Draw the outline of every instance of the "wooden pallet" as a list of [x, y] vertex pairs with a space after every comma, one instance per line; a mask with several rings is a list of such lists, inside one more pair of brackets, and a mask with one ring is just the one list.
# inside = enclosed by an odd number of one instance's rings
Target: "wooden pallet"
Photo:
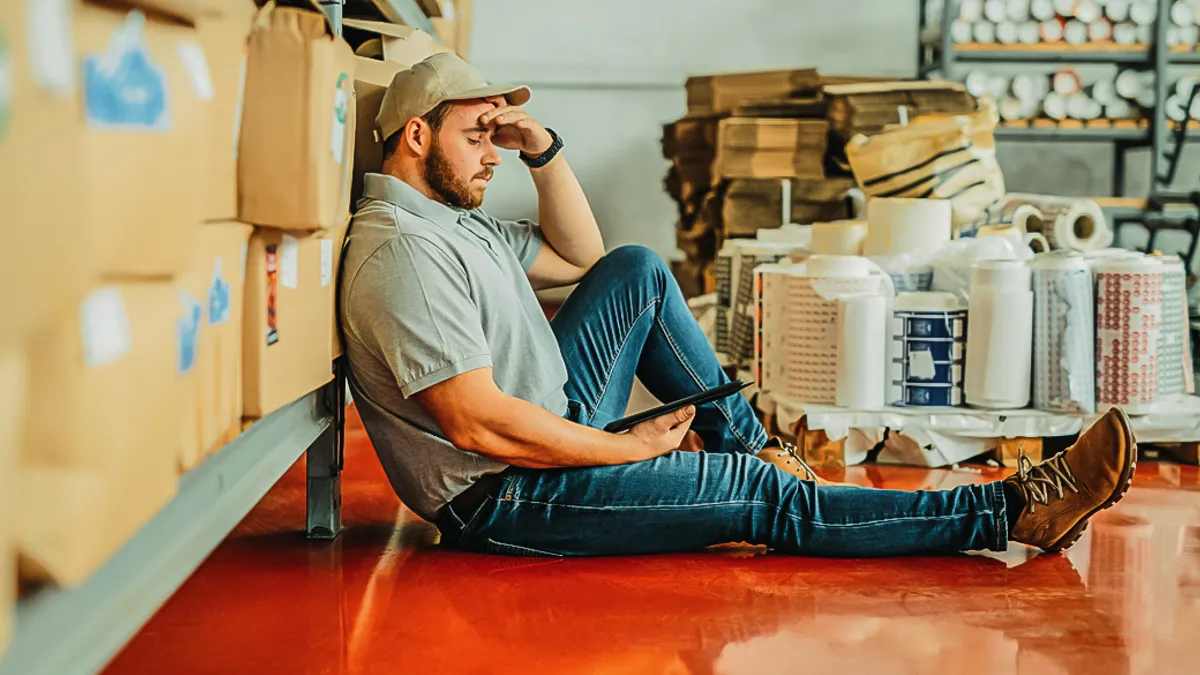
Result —
[[[780, 436], [794, 442], [802, 459], [817, 470], [841, 470], [846, 468], [845, 455], [845, 439], [831, 440], [824, 430], [812, 430], [807, 427], [807, 419], [803, 416], [791, 429], [780, 429], [774, 415], [764, 415], [764, 424], [769, 434]], [[1051, 439], [1036, 437], [1000, 438], [997, 446], [985, 456], [1006, 468], [1017, 468], [1021, 453], [1035, 464], [1061, 450], [1073, 440], [1068, 437]], [[1200, 441], [1180, 443], [1151, 443], [1139, 444], [1139, 454], [1155, 453], [1177, 463], [1200, 466]]]

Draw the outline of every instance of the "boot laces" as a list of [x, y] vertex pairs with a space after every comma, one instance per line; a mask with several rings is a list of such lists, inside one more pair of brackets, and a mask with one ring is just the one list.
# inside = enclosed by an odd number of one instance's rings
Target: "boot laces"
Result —
[[805, 476], [805, 480], [813, 481], [817, 481], [817, 475], [813, 469], [800, 457], [796, 446], [788, 442], [779, 440], [779, 452], [775, 455], [779, 458], [783, 458], [785, 454], [789, 457], [787, 463], [796, 462], [804, 472]]
[[1058, 499], [1063, 497], [1067, 488], [1078, 494], [1076, 480], [1065, 460], [1065, 452], [1036, 465], [1021, 451], [1018, 461], [1018, 472], [1013, 483], [1026, 500], [1031, 513], [1035, 512], [1037, 503], [1048, 505], [1052, 491]]

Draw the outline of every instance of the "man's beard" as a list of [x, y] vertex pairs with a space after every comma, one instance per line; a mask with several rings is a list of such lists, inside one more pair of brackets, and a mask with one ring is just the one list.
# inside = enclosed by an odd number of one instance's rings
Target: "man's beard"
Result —
[[[479, 208], [483, 200], [483, 190], [476, 194], [472, 192], [469, 182], [457, 175], [439, 144], [435, 138], [425, 164], [426, 180], [432, 190], [448, 204], [458, 208], [470, 210]], [[492, 170], [489, 166], [477, 176], [491, 179]]]

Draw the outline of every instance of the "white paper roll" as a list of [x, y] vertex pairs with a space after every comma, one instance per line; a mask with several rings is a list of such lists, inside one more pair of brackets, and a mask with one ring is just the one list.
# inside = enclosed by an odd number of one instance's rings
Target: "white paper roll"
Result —
[[975, 70], [968, 73], [964, 80], [964, 85], [968, 93], [972, 96], [978, 98], [987, 94], [989, 86], [989, 76], [987, 72]]
[[997, 109], [1000, 119], [1008, 121], [1020, 119], [1024, 118], [1026, 109], [1021, 100], [1014, 97], [1003, 97], [997, 100]]
[[864, 254], [869, 256], [880, 255], [914, 254], [926, 258], [951, 238], [951, 203], [947, 200], [904, 198], [873, 198], [868, 201], [868, 234], [863, 246]]
[[1131, 21], [1140, 26], [1150, 26], [1154, 21], [1157, 16], [1158, 8], [1155, 0], [1136, 0], [1131, 4], [1129, 12]]
[[1064, 34], [1064, 40], [1068, 43], [1074, 45], [1079, 45], [1087, 42], [1088, 36], [1088, 27], [1086, 23], [1078, 20], [1071, 20], [1066, 23]]
[[982, 44], [990, 44], [995, 42], [995, 24], [987, 21], [979, 21], [972, 24], [972, 35], [975, 41]]
[[1067, 112], [1068, 116], [1074, 119], [1091, 119], [1090, 115], [1097, 111], [1094, 110], [1095, 103], [1086, 95], [1081, 93], [1067, 97]]
[[1082, 89], [1082, 80], [1079, 74], [1076, 70], [1069, 68], [1065, 68], [1058, 71], [1053, 75], [1052, 84], [1053, 91], [1062, 96], [1072, 96], [1079, 93]]
[[1114, 80], [1110, 78], [1099, 78], [1090, 86], [1090, 97], [1094, 100], [1105, 105], [1115, 100], [1117, 96], [1116, 93]]
[[1011, 21], [1019, 23], [1030, 19], [1031, 13], [1030, 0], [1007, 0], [1007, 18]]
[[1195, 16], [1193, 8], [1184, 2], [1178, 1], [1171, 5], [1170, 10], [1170, 21], [1177, 26], [1182, 27], [1191, 26], [1195, 24]]
[[1113, 34], [1113, 25], [1111, 21], [1105, 18], [1100, 18], [1093, 21], [1088, 24], [1088, 39], [1092, 42], [1108, 42], [1112, 40]]
[[1104, 6], [1104, 14], [1114, 22], [1125, 22], [1129, 17], [1130, 3], [1126, 0], [1111, 0]]
[[1016, 23], [1009, 21], [1003, 21], [996, 24], [996, 40], [1002, 44], [1013, 44], [1017, 43], [1019, 38], [1018, 27]]
[[984, 12], [984, 0], [962, 0], [959, 5], [959, 18], [963, 20], [972, 22], [980, 20], [983, 16]]
[[865, 221], [849, 220], [841, 220], [824, 223], [813, 223], [811, 249], [814, 254], [855, 256], [861, 255], [863, 244], [867, 235], [867, 225]]
[[1055, 18], [1056, 14], [1053, 0], [1031, 0], [1030, 5], [1030, 13], [1033, 18], [1039, 21], [1048, 21]]
[[1115, 84], [1116, 91], [1121, 97], [1132, 100], [1137, 98], [1143, 88], [1143, 82], [1137, 70], [1126, 69], [1120, 72], [1117, 77]]
[[1096, 202], [1091, 200], [1057, 196], [1010, 193], [1003, 201], [1001, 209], [1010, 209], [1024, 203], [1036, 207], [1043, 215], [1041, 232], [1053, 248], [1065, 248], [1085, 251], [1106, 248], [1112, 244], [1113, 235], [1102, 210]]
[[1062, 41], [1064, 32], [1064, 24], [1055, 19], [1044, 21], [1040, 24], [1040, 30], [1043, 42], [1054, 43]]
[[1024, 261], [1012, 259], [990, 259], [977, 261], [972, 267], [970, 285], [972, 296], [977, 289], [986, 291], [1003, 290], [1029, 290], [1031, 286], [1031, 271]]
[[1033, 322], [1033, 300], [1029, 268], [1019, 261], [981, 261], [972, 268], [970, 304], [968, 318], [969, 347], [967, 351], [964, 386], [966, 402], [972, 406], [994, 409], [1022, 408], [1028, 405], [1030, 398]]
[[993, 23], [999, 23], [1003, 21], [1007, 18], [1007, 0], [986, 0], [984, 7], [984, 17], [989, 21]]
[[1043, 253], [1051, 250], [1050, 245], [1044, 236], [1039, 233], [1026, 233], [1024, 240], [1025, 245], [1029, 247], [1034, 253]]
[[1073, 16], [1075, 4], [1077, 0], [1052, 0], [1054, 9], [1057, 15], [1066, 17]]
[[1040, 101], [1049, 90], [1049, 78], [1043, 74], [1022, 73], [1014, 76], [1011, 87], [1014, 96], [1023, 101]]
[[951, 39], [953, 43], [960, 44], [972, 42], [973, 36], [972, 23], [961, 20], [956, 20], [951, 22], [950, 29]]
[[886, 318], [887, 306], [884, 298], [877, 294], [860, 294], [839, 297], [836, 328], [838, 337], [836, 405], [855, 410], [869, 410], [884, 407], [884, 384], [886, 353]]
[[1163, 267], [1157, 259], [1146, 257], [1130, 258], [1107, 258], [1096, 266], [1096, 369], [1097, 407], [1102, 410], [1112, 407], [1120, 407], [1130, 414], [1144, 414], [1153, 411], [1158, 398], [1158, 350], [1161, 328]]
[[1122, 45], [1131, 45], [1136, 43], [1138, 37], [1137, 28], [1134, 24], [1126, 22], [1123, 22], [1114, 24], [1112, 38], [1115, 43]]
[[1026, 21], [1018, 24], [1018, 41], [1022, 44], [1035, 44], [1039, 42], [1041, 38], [1039, 23], [1033, 21]]
[[1100, 6], [1093, 0], [1078, 0], [1074, 7], [1073, 13], [1075, 18], [1085, 23], [1090, 23], [1100, 17], [1101, 13]]

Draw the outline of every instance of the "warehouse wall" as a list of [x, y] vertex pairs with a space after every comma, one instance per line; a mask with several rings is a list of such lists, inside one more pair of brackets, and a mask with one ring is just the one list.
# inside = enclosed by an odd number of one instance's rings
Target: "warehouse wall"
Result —
[[[636, 241], [673, 256], [675, 207], [660, 185], [667, 166], [658, 147], [662, 124], [685, 114], [684, 79], [691, 74], [737, 70], [815, 66], [823, 72], [911, 77], [916, 71], [916, 3], [891, 0], [736, 0], [607, 0], [601, 3], [578, 0], [490, 0], [476, 3], [471, 59], [492, 81], [523, 82], [535, 89], [528, 109], [566, 139], [568, 155], [593, 206], [609, 247]], [[1040, 144], [1004, 143], [999, 156], [1012, 190], [1085, 195], [1109, 194], [1112, 151], [1108, 144], [1068, 144], [1049, 149]], [[532, 217], [537, 213], [532, 183], [514, 156], [496, 174], [485, 207], [498, 217]], [[1145, 157], [1129, 159], [1128, 172], [1136, 178], [1126, 188], [1136, 195], [1145, 190]], [[1196, 176], [1200, 164], [1190, 161], [1181, 175]]]

